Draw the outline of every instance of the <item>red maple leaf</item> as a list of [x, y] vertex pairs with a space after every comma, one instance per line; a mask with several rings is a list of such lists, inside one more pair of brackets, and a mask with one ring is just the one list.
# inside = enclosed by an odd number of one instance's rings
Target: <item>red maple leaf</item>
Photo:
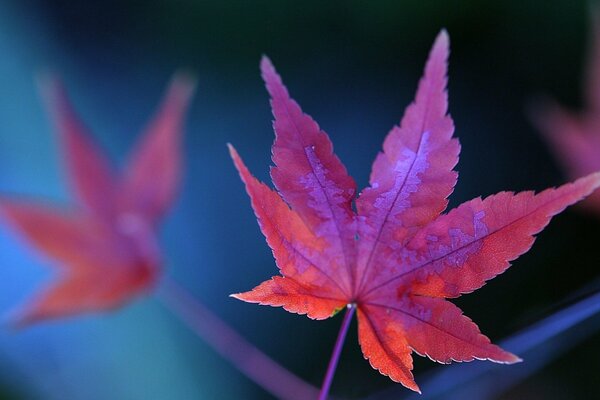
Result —
[[[544, 135], [553, 152], [567, 174], [573, 179], [600, 170], [600, 9], [592, 11], [592, 38], [589, 48], [589, 53], [583, 89], [585, 95], [586, 109], [582, 112], [575, 112], [565, 109], [551, 100], [541, 105], [532, 113], [532, 119], [534, 123]], [[600, 192], [596, 192], [581, 204], [600, 215]]]
[[446, 75], [449, 39], [443, 31], [435, 41], [418, 88], [415, 102], [408, 107], [400, 125], [392, 129], [374, 163], [369, 186], [355, 199], [356, 185], [334, 153], [328, 137], [290, 96], [271, 63], [265, 56], [261, 63], [262, 74], [271, 97], [276, 138], [272, 150], [274, 166], [270, 173], [277, 191], [254, 179], [232, 146], [230, 151], [251, 200], [254, 211], [281, 273], [248, 292], [232, 295], [244, 301], [275, 306], [316, 319], [328, 318], [344, 307], [357, 308], [359, 340], [365, 358], [383, 374], [415, 391], [419, 390], [412, 376], [412, 351], [441, 363], [482, 359], [503, 363], [516, 363], [519, 358], [494, 345], [462, 311], [447, 300], [478, 289], [488, 280], [505, 271], [512, 261], [532, 247], [535, 235], [547, 225], [551, 217], [582, 198], [600, 185], [600, 174], [591, 175], [570, 184], [536, 194], [504, 192], [482, 199], [477, 197], [442, 215], [457, 179], [457, 173], [452, 170], [458, 161], [459, 143], [453, 137], [453, 121], [447, 113]]
[[172, 203], [178, 187], [181, 165], [180, 145], [183, 119], [193, 92], [194, 81], [185, 75], [176, 75], [172, 81], [163, 103], [141, 137], [122, 174], [117, 175], [104, 155], [91, 139], [82, 123], [77, 117], [60, 82], [51, 78], [44, 80], [43, 94], [56, 126], [76, 204], [62, 207], [15, 198], [0, 198], [0, 209], [10, 224], [44, 255], [54, 260], [59, 268], [59, 277], [49, 284], [16, 313], [14, 322], [19, 325], [81, 313], [112, 309], [151, 287], [157, 278], [161, 262], [156, 236], [157, 224]]

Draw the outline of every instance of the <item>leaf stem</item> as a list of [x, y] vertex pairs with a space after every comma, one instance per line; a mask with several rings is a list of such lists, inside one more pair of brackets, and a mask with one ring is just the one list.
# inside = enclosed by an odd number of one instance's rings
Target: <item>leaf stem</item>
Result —
[[348, 305], [334, 348], [333, 353], [331, 357], [320, 393], [318, 399], [321, 400], [326, 400], [330, 389], [338, 362], [349, 327], [356, 308], [356, 304], [352, 303]]
[[170, 278], [165, 277], [158, 292], [158, 297], [166, 308], [178, 317], [193, 331], [215, 350], [219, 354], [230, 362], [250, 379], [277, 398], [292, 400], [300, 400], [318, 397], [318, 389], [309, 384], [287, 370], [250, 343], [222, 320], [208, 309], [181, 286]]

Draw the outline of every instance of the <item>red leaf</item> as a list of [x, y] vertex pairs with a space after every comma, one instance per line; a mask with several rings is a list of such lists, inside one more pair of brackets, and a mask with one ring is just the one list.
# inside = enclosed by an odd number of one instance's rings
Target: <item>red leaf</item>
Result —
[[333, 147], [328, 137], [311, 117], [303, 113], [298, 104], [290, 98], [288, 92], [268, 58], [263, 57], [261, 64], [262, 75], [271, 96], [271, 105], [275, 119], [274, 124], [276, 138], [272, 148], [272, 157], [275, 165], [271, 170], [273, 181], [282, 197], [300, 216], [311, 230], [318, 236], [326, 239], [328, 243], [326, 251], [331, 264], [329, 268], [345, 291], [350, 290], [351, 263], [354, 257], [354, 238], [356, 233], [352, 208], [352, 203], [356, 190], [354, 180], [348, 175], [344, 166], [333, 152]]
[[600, 185], [600, 174], [595, 174], [555, 189], [549, 189], [536, 195], [532, 192], [514, 193], [503, 192], [485, 199], [474, 199], [441, 216], [458, 177], [453, 169], [457, 162], [459, 149], [458, 141], [452, 138], [453, 123], [447, 112], [446, 75], [449, 37], [442, 31], [434, 44], [413, 104], [408, 107], [399, 127], [393, 128], [374, 164], [369, 185], [356, 200], [356, 213], [352, 208], [355, 190], [353, 182], [336, 156], [326, 135], [293, 101], [269, 61], [263, 58], [261, 66], [272, 100], [276, 137], [273, 147], [273, 178], [277, 192], [253, 178], [232, 147], [231, 155], [249, 194], [256, 215], [282, 275], [268, 280], [249, 292], [232, 295], [240, 300], [284, 308], [317, 319], [328, 318], [349, 303], [358, 308], [359, 340], [365, 358], [383, 374], [413, 390], [419, 391], [412, 374], [412, 351], [442, 363], [483, 359], [504, 363], [518, 362], [519, 358], [493, 345], [459, 309], [445, 299], [471, 292], [508, 268], [509, 263], [531, 247], [535, 235], [545, 227], [552, 216], [589, 194]]
[[[325, 240], [315, 235], [306, 225], [297, 213], [291, 210], [278, 194], [251, 176], [248, 170], [235, 150], [230, 145], [230, 152], [235, 163], [245, 184], [262, 231], [273, 251], [274, 256], [281, 271], [287, 278], [305, 282], [311, 282], [313, 286], [318, 285], [317, 289], [322, 296], [325, 292], [341, 301], [349, 295], [348, 289], [340, 285], [332, 268], [321, 268], [320, 266], [328, 263], [326, 248], [328, 244]], [[327, 314], [331, 315], [332, 311]]]
[[8, 221], [35, 247], [46, 256], [54, 260], [60, 268], [60, 277], [48, 285], [16, 313], [15, 323], [19, 325], [86, 312], [108, 310], [121, 305], [140, 293], [149, 289], [157, 279], [161, 258], [156, 239], [155, 224], [169, 206], [175, 194], [180, 174], [180, 139], [184, 115], [193, 90], [193, 82], [188, 78], [176, 75], [163, 106], [143, 136], [131, 163], [121, 179], [112, 172], [107, 160], [86, 132], [71, 106], [60, 82], [50, 79], [44, 81], [43, 92], [56, 125], [77, 202], [75, 209], [63, 210], [50, 206], [12, 199], [0, 199], [0, 209]]
[[[566, 109], [550, 100], [538, 105], [531, 116], [534, 123], [543, 134], [551, 149], [567, 174], [574, 179], [596, 171], [600, 171], [600, 9], [592, 10], [591, 21], [592, 25], [588, 59], [584, 84], [582, 89], [586, 97], [586, 109], [582, 112], [576, 113]], [[595, 192], [581, 204], [600, 216], [600, 192]]]
[[257, 303], [262, 305], [281, 306], [288, 311], [299, 314], [307, 314], [310, 318], [319, 320], [331, 317], [334, 312], [342, 308], [347, 302], [343, 299], [329, 297], [327, 291], [315, 285], [306, 284], [302, 284], [292, 278], [275, 276], [270, 280], [264, 282], [249, 292], [232, 295], [232, 297], [248, 302]]
[[158, 221], [168, 209], [176, 195], [181, 173], [181, 161], [180, 150], [184, 117], [194, 89], [193, 79], [189, 76], [181, 74], [175, 76], [171, 83], [163, 103], [155, 116], [150, 123], [133, 152], [127, 166], [121, 188], [121, 212], [133, 211], [140, 213], [151, 222]]
[[356, 202], [361, 222], [359, 226], [359, 258], [357, 268], [360, 276], [358, 289], [380, 273], [381, 259], [393, 252], [397, 242], [402, 243], [420, 227], [437, 217], [447, 206], [446, 198], [452, 191], [457, 179], [457, 173], [451, 170], [458, 162], [459, 145], [457, 139], [451, 139], [454, 128], [452, 119], [447, 115], [446, 70], [449, 40], [446, 33], [442, 31], [435, 43], [425, 69], [425, 75], [420, 82], [415, 102], [407, 108], [400, 127], [395, 127], [385, 139], [383, 152], [378, 155], [373, 166], [369, 187], [363, 190]]
[[91, 212], [98, 213], [100, 217], [111, 217], [114, 213], [114, 205], [112, 199], [114, 198], [116, 182], [108, 161], [93, 142], [84, 125], [78, 118], [69, 101], [64, 87], [60, 81], [55, 78], [48, 76], [42, 80], [41, 90], [49, 113], [55, 124], [67, 170], [76, 199]]

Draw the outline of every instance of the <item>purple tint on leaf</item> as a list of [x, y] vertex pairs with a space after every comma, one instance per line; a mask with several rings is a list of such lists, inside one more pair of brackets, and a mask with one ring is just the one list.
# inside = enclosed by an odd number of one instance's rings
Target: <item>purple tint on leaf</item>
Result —
[[[452, 138], [453, 122], [447, 113], [446, 66], [449, 50], [448, 35], [443, 31], [435, 41], [418, 88], [415, 102], [408, 107], [400, 126], [392, 129], [373, 165], [369, 186], [356, 200], [356, 213], [351, 206], [355, 191], [354, 183], [333, 151], [331, 142], [314, 121], [292, 100], [268, 59], [264, 58], [261, 65], [275, 116], [272, 177], [277, 191], [272, 190], [252, 177], [235, 151], [231, 150], [232, 157], [251, 199], [252, 206], [282, 275], [266, 281], [250, 291], [233, 295], [243, 301], [275, 306], [316, 319], [328, 318], [347, 305], [356, 310], [360, 345], [364, 356], [376, 370], [415, 391], [419, 390], [411, 372], [413, 350], [441, 363], [486, 359], [501, 363], [514, 363], [521, 359], [493, 344], [461, 310], [446, 300], [475, 290], [508, 268], [511, 261], [530, 249], [535, 237], [554, 215], [588, 195], [600, 185], [600, 173], [537, 194], [503, 192], [485, 199], [476, 198], [442, 215], [457, 178], [458, 141]], [[331, 372], [328, 368], [325, 389], [330, 382]]]
[[352, 203], [356, 190], [356, 183], [347, 173], [346, 169], [333, 152], [333, 147], [328, 137], [311, 117], [303, 113], [298, 104], [290, 98], [288, 92], [267, 56], [262, 58], [261, 63], [262, 77], [271, 96], [271, 105], [275, 120], [273, 124], [276, 135], [272, 150], [272, 158], [275, 165], [271, 170], [273, 182], [284, 200], [293, 208], [312, 230], [324, 233], [324, 237], [331, 246], [331, 250], [326, 250], [334, 260], [332, 272], [348, 292], [351, 284], [348, 278], [355, 251], [354, 241], [355, 233]]
[[342, 296], [346, 289], [335, 280], [329, 269], [321, 268], [320, 265], [328, 265], [329, 260], [323, 255], [326, 245], [325, 241], [314, 234], [295, 211], [291, 210], [279, 195], [279, 194], [260, 182], [252, 176], [233, 147], [229, 146], [230, 153], [252, 200], [252, 204], [261, 229], [273, 251], [274, 258], [282, 274], [288, 278], [303, 281], [310, 281], [330, 292], [330, 297]]
[[446, 114], [448, 106], [446, 87], [447, 81], [446, 75], [449, 41], [447, 33], [443, 30], [433, 45], [425, 70], [424, 76], [420, 81], [415, 100], [407, 109], [399, 127], [394, 127], [384, 141], [383, 152], [379, 153], [373, 165], [370, 181], [371, 186], [362, 191], [356, 202], [360, 220], [369, 222], [360, 224], [360, 236], [357, 286], [358, 291], [375, 276], [380, 275], [383, 264], [380, 260], [389, 258], [390, 242], [403, 242], [419, 228], [432, 220], [447, 207], [447, 199], [457, 181], [457, 173], [451, 170], [457, 164], [460, 147], [457, 139], [452, 138], [454, 127], [452, 119]]

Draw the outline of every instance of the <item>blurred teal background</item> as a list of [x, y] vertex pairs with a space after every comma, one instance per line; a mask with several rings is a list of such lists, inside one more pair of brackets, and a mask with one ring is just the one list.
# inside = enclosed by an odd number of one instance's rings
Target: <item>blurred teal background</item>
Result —
[[[36, 74], [49, 68], [63, 76], [78, 111], [114, 161], [122, 162], [159, 101], [170, 75], [180, 67], [196, 72], [199, 88], [187, 119], [185, 179], [180, 198], [164, 224], [161, 237], [168, 264], [166, 271], [252, 342], [294, 372], [319, 386], [342, 318], [318, 322], [277, 309], [246, 304], [226, 297], [229, 293], [247, 290], [277, 272], [270, 252], [261, 235], [242, 185], [227, 154], [225, 142], [233, 143], [257, 177], [267, 181], [272, 131], [268, 99], [257, 70], [261, 54], [270, 55], [293, 95], [330, 135], [337, 153], [362, 188], [366, 185], [372, 162], [388, 130], [396, 123], [412, 98], [433, 38], [443, 26], [449, 31], [452, 43], [450, 66], [450, 108], [462, 146], [459, 181], [450, 205], [502, 190], [542, 189], [566, 180], [525, 114], [527, 106], [538, 95], [550, 95], [573, 107], [579, 107], [590, 5], [584, 1], [341, 1], [276, 1], [112, 0], [99, 1], [17, 0], [0, 4], [0, 191], [68, 203], [69, 195], [51, 126], [42, 108], [35, 82]], [[222, 359], [151, 297], [139, 299], [116, 313], [51, 322], [20, 331], [0, 330], [0, 385], [5, 399], [261, 399], [269, 396]], [[552, 312], [554, 305], [585, 287], [598, 287], [600, 219], [571, 209], [553, 221], [528, 254], [520, 258], [510, 270], [479, 291], [456, 301], [487, 335], [496, 341]], [[600, 398], [597, 376], [600, 365], [600, 336], [596, 333], [517, 386], [491, 398]], [[0, 311], [8, 312], [52, 275], [48, 262], [2, 225], [0, 229]], [[354, 399], [395, 385], [363, 360], [352, 328], [331, 391]], [[416, 357], [416, 382], [428, 370], [441, 367]]]

